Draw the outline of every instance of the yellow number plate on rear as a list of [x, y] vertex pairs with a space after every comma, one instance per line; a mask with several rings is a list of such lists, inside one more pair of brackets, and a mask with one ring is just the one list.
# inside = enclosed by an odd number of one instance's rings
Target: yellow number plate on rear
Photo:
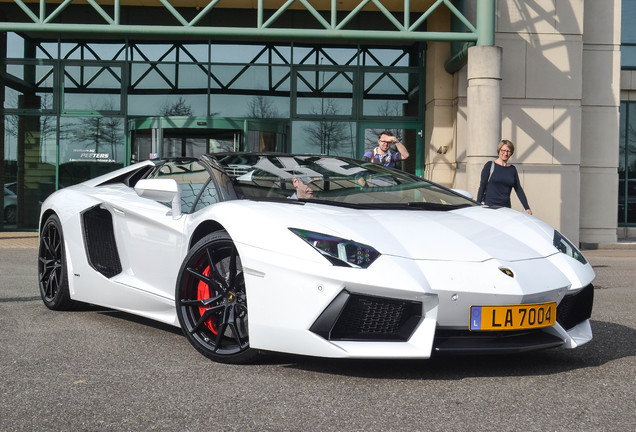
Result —
[[483, 330], [512, 330], [527, 329], [543, 327], [554, 325], [556, 321], [556, 302], [549, 302], [549, 303], [514, 305], [480, 306], [471, 306], [470, 311], [470, 330], [480, 331]]

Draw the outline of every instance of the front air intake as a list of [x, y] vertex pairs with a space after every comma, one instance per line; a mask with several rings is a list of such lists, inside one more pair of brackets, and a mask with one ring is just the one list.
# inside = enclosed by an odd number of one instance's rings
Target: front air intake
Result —
[[312, 331], [329, 340], [350, 340], [403, 341], [408, 340], [422, 318], [422, 303], [397, 299], [357, 294], [352, 294], [343, 290], [324, 311], [311, 327]]
[[594, 288], [592, 284], [590, 284], [577, 293], [572, 295], [566, 295], [557, 307], [557, 321], [564, 329], [568, 330], [574, 327], [581, 322], [591, 317], [594, 295]]

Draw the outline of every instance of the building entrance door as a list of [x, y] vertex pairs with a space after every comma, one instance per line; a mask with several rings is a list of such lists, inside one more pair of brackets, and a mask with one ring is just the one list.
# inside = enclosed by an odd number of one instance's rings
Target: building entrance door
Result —
[[157, 117], [135, 118], [129, 122], [130, 158], [132, 163], [149, 159], [183, 157], [198, 157], [207, 153], [242, 151], [283, 152], [287, 150], [287, 140], [288, 120], [269, 120], [230, 118]]
[[179, 157], [198, 157], [206, 153], [222, 152], [229, 151], [238, 151], [242, 140], [243, 130], [208, 130], [170, 129], [164, 131], [162, 142], [162, 157], [168, 158]]

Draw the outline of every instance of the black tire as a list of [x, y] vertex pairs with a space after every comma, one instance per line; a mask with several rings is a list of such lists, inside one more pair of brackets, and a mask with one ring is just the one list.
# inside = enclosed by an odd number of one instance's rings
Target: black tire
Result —
[[11, 205], [4, 208], [4, 220], [6, 224], [12, 225], [16, 223], [16, 206]]
[[55, 215], [51, 215], [42, 227], [40, 232], [38, 260], [38, 270], [40, 293], [44, 303], [50, 310], [71, 310], [76, 308], [78, 303], [71, 300], [68, 285], [68, 276], [65, 251], [61, 224], [59, 218]]
[[248, 308], [244, 277], [241, 262], [235, 246], [227, 232], [219, 231], [208, 235], [198, 242], [187, 255], [181, 268], [177, 282], [175, 297], [177, 313], [182, 330], [194, 347], [205, 356], [217, 362], [240, 364], [252, 362], [258, 357], [258, 351], [250, 348], [248, 329]]

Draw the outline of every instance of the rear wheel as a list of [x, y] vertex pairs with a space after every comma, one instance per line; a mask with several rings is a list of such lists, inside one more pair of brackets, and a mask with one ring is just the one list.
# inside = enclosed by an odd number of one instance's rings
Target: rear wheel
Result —
[[258, 356], [258, 352], [250, 347], [248, 329], [248, 308], [244, 276], [239, 255], [234, 244], [228, 234], [224, 231], [210, 234], [197, 243], [187, 255], [181, 268], [176, 288], [176, 307], [179, 321], [184, 333], [195, 348], [210, 359], [226, 363], [246, 363], [252, 361]]
[[38, 269], [40, 293], [44, 303], [49, 309], [56, 310], [67, 310], [74, 309], [78, 304], [70, 299], [65, 251], [61, 224], [57, 215], [51, 215], [46, 221], [41, 230], [39, 243], [38, 264]]

